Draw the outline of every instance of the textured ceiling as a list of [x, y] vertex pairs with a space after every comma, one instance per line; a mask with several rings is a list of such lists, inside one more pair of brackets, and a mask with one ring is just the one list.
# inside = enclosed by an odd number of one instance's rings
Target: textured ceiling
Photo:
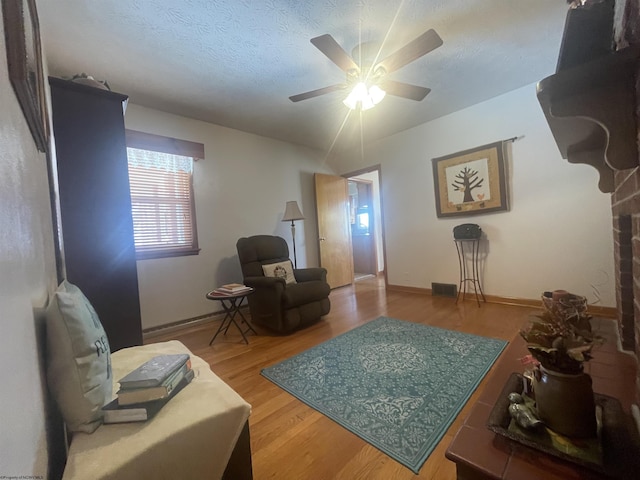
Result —
[[[313, 0], [73, 0], [37, 1], [50, 74], [67, 78], [82, 71], [100, 80], [107, 80], [113, 90], [129, 95], [133, 103], [323, 150], [328, 154], [406, 129], [501, 94], [538, 81], [554, 72], [567, 8], [565, 0]], [[351, 113], [342, 103], [345, 93], [337, 92], [292, 104], [288, 96], [346, 81], [344, 73], [308, 41], [327, 32], [349, 53], [360, 41], [380, 42], [382, 59], [430, 28], [436, 29], [445, 44], [390, 75], [391, 79], [432, 88], [431, 92], [421, 103], [389, 95], [376, 108], [361, 113]]]

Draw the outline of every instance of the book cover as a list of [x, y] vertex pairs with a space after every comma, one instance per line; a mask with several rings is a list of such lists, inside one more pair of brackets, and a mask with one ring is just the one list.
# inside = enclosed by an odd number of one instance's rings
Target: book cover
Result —
[[170, 355], [162, 355], [154, 357], [137, 368], [119, 380], [121, 388], [137, 388], [158, 386], [179, 368], [189, 360], [189, 354], [172, 354]]
[[122, 405], [117, 397], [102, 408], [103, 414], [103, 423], [108, 424], [146, 421], [154, 417], [159, 410], [182, 390], [185, 386], [189, 384], [194, 377], [194, 371], [190, 369], [174, 389], [169, 396], [163, 399], [148, 402], [140, 404]]
[[235, 292], [230, 292], [217, 289], [209, 293], [209, 296], [215, 297], [218, 296], [222, 297], [229, 296], [233, 296], [252, 291], [251, 287], [247, 287], [246, 289], [239, 290]]
[[246, 288], [246, 286], [242, 284], [236, 283], [229, 283], [231, 284], [226, 284], [219, 287], [227, 290], [230, 290]]
[[218, 291], [217, 289], [212, 291], [207, 294], [208, 297], [229, 297], [235, 295], [232, 293], [219, 290]]
[[168, 397], [182, 379], [191, 369], [189, 361], [172, 374], [160, 385], [154, 387], [130, 388], [120, 388], [117, 393], [120, 405], [124, 405], [138, 403], [162, 399]]
[[215, 290], [216, 291], [232, 293], [237, 293], [243, 291], [250, 290], [251, 287], [247, 287], [246, 285], [235, 283], [231, 284], [227, 284], [222, 286]]

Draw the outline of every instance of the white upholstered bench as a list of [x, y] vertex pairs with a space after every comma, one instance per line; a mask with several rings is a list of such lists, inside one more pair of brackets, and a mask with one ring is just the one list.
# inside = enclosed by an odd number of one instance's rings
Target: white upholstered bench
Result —
[[155, 479], [214, 479], [227, 478], [236, 480], [252, 478], [248, 423], [251, 406], [210, 370], [209, 365], [202, 359], [194, 355], [179, 341], [169, 341], [119, 350], [111, 355], [114, 398], [118, 389], [117, 380], [149, 359], [159, 354], [189, 353], [195, 374], [194, 380], [173, 398], [148, 422], [102, 425], [92, 433], [75, 432], [71, 440], [63, 480], [112, 479], [124, 480]]

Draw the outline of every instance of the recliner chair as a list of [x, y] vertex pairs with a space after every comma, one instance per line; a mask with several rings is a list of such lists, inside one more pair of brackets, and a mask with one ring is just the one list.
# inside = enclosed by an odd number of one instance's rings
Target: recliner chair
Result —
[[[281, 333], [287, 333], [315, 322], [330, 312], [330, 302], [329, 298], [330, 288], [326, 280], [327, 270], [319, 267], [295, 269], [289, 267], [295, 278], [295, 283], [288, 283], [284, 277], [277, 276], [266, 276], [262, 266], [283, 262], [290, 262], [288, 245], [282, 237], [267, 235], [250, 236], [238, 239], [236, 246], [245, 284], [254, 288], [255, 292], [247, 297], [252, 321]], [[284, 268], [277, 269], [284, 273]]]

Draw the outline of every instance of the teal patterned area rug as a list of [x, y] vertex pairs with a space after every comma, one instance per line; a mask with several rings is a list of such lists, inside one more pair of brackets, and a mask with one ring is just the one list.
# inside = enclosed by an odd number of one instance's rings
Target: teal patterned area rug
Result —
[[385, 317], [381, 317], [277, 364], [262, 370], [262, 375], [310, 406], [332, 419], [405, 466], [417, 473], [464, 405], [504, 348], [507, 342]]

